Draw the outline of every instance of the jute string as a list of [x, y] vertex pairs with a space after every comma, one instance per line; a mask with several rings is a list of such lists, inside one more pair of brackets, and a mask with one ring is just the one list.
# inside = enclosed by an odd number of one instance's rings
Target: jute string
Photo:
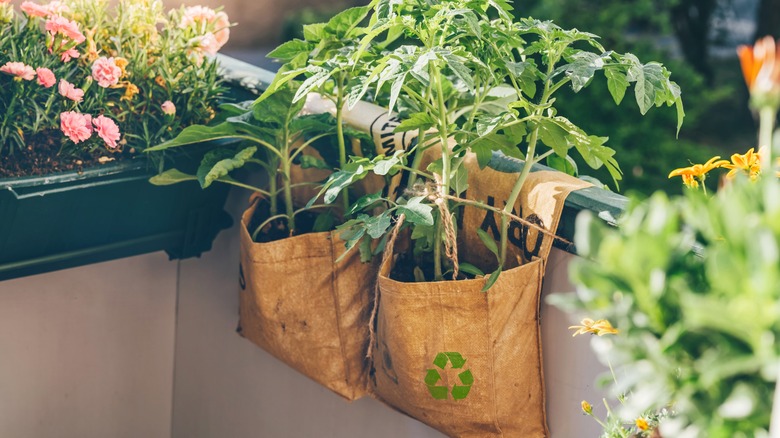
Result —
[[[373, 347], [376, 340], [375, 324], [378, 311], [379, 298], [380, 292], [379, 285], [379, 281], [377, 281], [374, 288], [373, 305], [369, 322], [369, 343], [366, 356], [370, 360], [373, 355]], [[380, 274], [386, 263], [389, 263], [391, 257], [393, 257], [394, 247], [399, 234], [400, 230], [404, 223], [405, 219], [405, 215], [401, 214], [398, 218], [395, 226], [389, 237], [385, 248], [380, 266]]]

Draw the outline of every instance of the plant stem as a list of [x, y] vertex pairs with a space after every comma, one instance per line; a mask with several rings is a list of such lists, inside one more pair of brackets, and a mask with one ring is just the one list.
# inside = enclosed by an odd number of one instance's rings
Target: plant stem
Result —
[[277, 185], [277, 172], [269, 172], [269, 192], [273, 195], [270, 198], [270, 215], [274, 216], [278, 214], [278, 193], [279, 191]]
[[291, 183], [290, 179], [291, 169], [291, 160], [284, 160], [283, 177], [284, 178], [283, 185], [285, 201], [285, 211], [288, 221], [288, 227], [291, 237], [294, 233], [295, 225], [294, 220], [295, 212], [293, 204]]
[[[525, 161], [520, 175], [515, 184], [504, 208], [504, 213], [501, 217], [500, 242], [499, 263], [499, 267], [503, 268], [505, 264], [508, 244], [508, 239], [509, 217], [520, 193], [534, 162], [533, 157], [534, 157], [536, 144], [538, 140], [538, 126], [531, 135]], [[517, 215], [521, 215], [520, 210]]]
[[763, 174], [770, 171], [772, 167], [773, 147], [773, 135], [776, 112], [777, 112], [775, 108], [768, 106], [763, 106], [759, 111], [759, 118], [760, 122], [759, 127], [759, 150], [765, 147], [765, 154], [763, 154], [761, 162], [761, 170]]
[[[525, 162], [520, 175], [515, 184], [512, 190], [504, 208], [504, 214], [501, 219], [499, 258], [499, 268], [503, 268], [506, 261], [508, 242], [509, 217], [506, 215], [511, 213], [516, 203], [526, 179], [534, 163], [536, 145], [538, 141], [539, 133], [539, 126], [537, 123], [529, 138], [529, 144], [525, 156]], [[547, 103], [551, 95], [558, 87], [551, 88], [551, 77], [558, 59], [557, 57], [551, 57], [549, 61], [547, 73], [544, 88], [540, 103], [534, 112], [534, 116], [538, 117], [542, 116], [544, 107]]]
[[[343, 170], [347, 162], [346, 153], [346, 144], [344, 136], [343, 127], [344, 85], [344, 74], [340, 72], [339, 77], [337, 93], [336, 110], [337, 137], [339, 152], [339, 160], [340, 170]], [[344, 188], [341, 193], [343, 212], [345, 218], [349, 210], [349, 193], [348, 188]]]
[[290, 236], [294, 235], [295, 227], [295, 211], [293, 206], [291, 173], [292, 160], [290, 156], [290, 133], [288, 129], [285, 129], [283, 135], [282, 141], [283, 149], [280, 164], [282, 168], [283, 188], [285, 207], [285, 214], [287, 219], [289, 234]]

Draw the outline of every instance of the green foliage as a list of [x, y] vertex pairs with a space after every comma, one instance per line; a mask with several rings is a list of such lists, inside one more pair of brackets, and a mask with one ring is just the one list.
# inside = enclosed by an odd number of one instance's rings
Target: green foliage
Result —
[[[570, 170], [578, 169], [568, 158], [571, 151], [576, 151], [584, 163], [595, 169], [604, 168], [617, 183], [622, 175], [612, 149], [605, 145], [607, 138], [588, 134], [558, 109], [557, 92], [567, 86], [577, 93], [605, 74], [615, 101], [620, 102], [627, 89], [632, 86], [641, 115], [656, 106], [677, 106], [678, 128], [684, 115], [679, 87], [670, 80], [670, 73], [659, 63], [642, 63], [635, 55], [604, 50], [595, 35], [573, 29], [564, 29], [551, 22], [528, 18], [514, 19], [509, 2], [458, 0], [433, 3], [422, 3], [410, 0], [376, 0], [366, 27], [343, 27], [363, 38], [354, 45], [350, 40], [340, 52], [349, 53], [352, 63], [373, 63], [363, 70], [371, 73], [355, 79], [349, 96], [353, 101], [370, 94], [393, 110], [399, 110], [406, 117], [396, 132], [416, 131], [418, 141], [415, 149], [404, 152], [411, 174], [407, 188], [413, 191], [419, 180], [440, 188], [437, 193], [421, 199], [426, 203], [446, 202], [448, 211], [457, 211], [458, 202], [447, 198], [454, 191], [459, 194], [458, 181], [468, 181], [462, 166], [465, 153], [474, 152], [481, 166], [487, 166], [495, 152], [526, 159], [526, 164], [506, 205], [505, 213], [510, 213], [532, 164], [554, 154], [563, 160], [558, 166]], [[434, 216], [433, 260], [436, 279], [441, 279], [444, 270], [442, 222], [451, 218], [441, 218], [438, 214]], [[280, 80], [306, 72], [309, 81], [319, 86], [327, 72], [322, 63], [310, 62], [307, 67], [298, 67], [290, 60]], [[341, 189], [359, 179], [347, 173], [375, 171], [383, 167], [346, 166], [337, 179], [330, 181], [330, 202], [335, 188]], [[419, 170], [419, 157], [429, 148], [441, 149], [442, 158], [426, 173]], [[499, 267], [503, 266], [506, 255], [508, 220], [504, 214], [497, 255]], [[349, 16], [351, 21], [363, 20], [368, 10], [360, 8], [333, 18]], [[282, 51], [286, 57], [296, 59], [290, 50], [301, 43], [289, 43]], [[451, 151], [447, 146], [451, 137], [458, 143]]]
[[[22, 62], [34, 68], [49, 68], [58, 81], [66, 80], [85, 92], [81, 102], [72, 101], [59, 94], [57, 85], [45, 88], [34, 80], [19, 80], [10, 75], [0, 74], [0, 139], [0, 154], [23, 153], [32, 135], [44, 133], [67, 152], [100, 149], [108, 153], [117, 150], [105, 143], [96, 135], [77, 145], [60, 133], [60, 113], [70, 111], [96, 116], [103, 115], [117, 122], [122, 138], [118, 146], [141, 150], [171, 138], [184, 127], [209, 121], [223, 89], [218, 78], [216, 60], [203, 57], [205, 53], [225, 43], [229, 25], [225, 13], [209, 10], [214, 18], [206, 22], [188, 22], [186, 7], [165, 13], [161, 0], [121, 0], [112, 7], [111, 3], [97, 0], [68, 0], [61, 3], [66, 8], [58, 12], [62, 17], [75, 23], [85, 38], [84, 43], [58, 35], [54, 36], [44, 30], [44, 18], [32, 17], [13, 11], [13, 4], [4, 3], [0, 11], [0, 66], [10, 62]], [[92, 76], [92, 65], [101, 57], [114, 59], [123, 72], [117, 83], [103, 86]], [[207, 34], [221, 38], [206, 49], [201, 41]], [[161, 105], [166, 101], [170, 101], [176, 109], [175, 115], [166, 115]], [[72, 50], [77, 53], [63, 56], [67, 50]]]
[[[687, 115], [678, 140], [673, 131], [658, 128], [674, 124], [674, 115], [667, 111], [652, 112], [640, 117], [633, 102], [621, 102], [626, 84], [606, 70], [607, 84], [595, 81], [587, 93], [575, 93], [570, 89], [562, 89], [557, 99], [562, 116], [576, 117], [579, 125], [588, 132], [608, 133], [610, 147], [614, 148], [625, 172], [620, 189], [648, 195], [659, 189], [679, 194], [680, 185], [665, 178], [669, 171], [681, 165], [680, 156], [699, 163], [714, 155], [723, 155], [737, 144], [751, 144], [754, 138], [752, 119], [744, 104], [748, 98], [735, 59], [719, 60], [711, 84], [691, 65], [674, 54], [672, 49], [676, 41], [672, 26], [673, 8], [682, 2], [678, 0], [635, 0], [628, 2], [609, 0], [582, 2], [578, 0], [530, 0], [524, 3], [524, 13], [545, 19], [550, 19], [563, 26], [589, 30], [600, 35], [602, 44], [620, 51], [628, 51], [644, 58], [661, 60], [674, 72], [675, 80], [685, 92]], [[616, 107], [602, 99], [592, 99], [608, 91], [620, 105]], [[602, 179], [609, 179], [608, 172], [602, 171], [595, 174]]]
[[780, 354], [776, 339], [780, 334], [780, 217], [780, 184], [775, 178], [764, 178], [755, 184], [741, 178], [710, 199], [698, 191], [689, 190], [684, 197], [670, 198], [659, 192], [646, 202], [634, 204], [620, 221], [619, 228], [611, 229], [589, 215], [578, 218], [575, 244], [583, 258], [574, 265], [572, 273], [578, 288], [577, 301], [568, 304], [586, 311], [589, 317], [609, 319], [621, 332], [604, 344], [609, 352], [601, 358], [625, 370], [631, 378], [621, 383], [620, 393], [631, 393], [626, 405], [633, 414], [672, 406], [673, 417], [662, 422], [662, 436], [750, 437], [767, 435]]
[[[242, 140], [252, 146], [242, 145], [236, 148], [220, 148], [207, 151], [195, 175], [189, 175], [176, 169], [169, 170], [151, 179], [153, 184], [166, 185], [184, 181], [197, 180], [204, 189], [215, 181], [247, 188], [263, 195], [269, 200], [271, 218], [284, 217], [291, 235], [296, 232], [296, 215], [320, 206], [310, 205], [298, 210], [293, 206], [291, 167], [296, 160], [305, 168], [312, 167], [332, 170], [324, 161], [302, 154], [318, 140], [333, 134], [335, 129], [332, 118], [320, 115], [299, 116], [304, 101], [295, 101], [296, 84], [289, 82], [261, 102], [227, 106], [224, 110], [232, 115], [223, 122], [213, 126], [192, 126], [185, 129], [176, 138], [147, 150], [151, 152], [177, 148], [209, 140], [232, 139]], [[233, 179], [229, 173], [248, 164], [260, 166], [268, 173], [269, 188], [253, 187]], [[316, 219], [315, 228], [329, 229], [332, 225], [333, 216]], [[265, 222], [252, 234], [255, 238]], [[313, 185], [316, 183], [298, 183], [297, 185]], [[278, 180], [283, 185], [277, 188]]]

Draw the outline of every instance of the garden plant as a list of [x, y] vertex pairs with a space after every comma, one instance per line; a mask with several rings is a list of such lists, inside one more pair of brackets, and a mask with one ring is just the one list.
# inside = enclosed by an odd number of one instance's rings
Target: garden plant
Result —
[[47, 173], [84, 167], [128, 156], [173, 137], [186, 125], [209, 122], [215, 115], [214, 109], [223, 90], [218, 77], [216, 61], [211, 57], [228, 41], [230, 24], [226, 13], [199, 6], [185, 7], [165, 12], [161, 1], [149, 0], [135, 1], [121, 0], [112, 7], [109, 2], [96, 0], [66, 0], [40, 4], [29, 1], [23, 2], [18, 10], [9, 2], [0, 3], [0, 108], [4, 115], [0, 124], [0, 175], [11, 176]]
[[[586, 214], [578, 219], [576, 245], [583, 258], [572, 270], [578, 287], [577, 299], [566, 305], [612, 322], [621, 332], [609, 338], [593, 338], [602, 359], [613, 363], [618, 378], [613, 388], [616, 394], [626, 394], [623, 406], [611, 413], [611, 424], [632, 424], [635, 418], [655, 412], [667, 414], [657, 423], [656, 437], [768, 437], [778, 433], [776, 390], [780, 352], [776, 342], [780, 325], [778, 314], [778, 263], [780, 195], [772, 136], [775, 117], [780, 106], [780, 66], [775, 41], [770, 37], [739, 49], [744, 76], [751, 95], [751, 106], [760, 118], [758, 146], [724, 160], [716, 156], [704, 163], [672, 170], [670, 178], [680, 176], [687, 189], [684, 196], [671, 198], [659, 191], [645, 202], [635, 202], [613, 230]], [[721, 168], [729, 171], [720, 174], [721, 188], [714, 194], [708, 193], [703, 183]], [[603, 436], [628, 436], [628, 428], [612, 427]]]

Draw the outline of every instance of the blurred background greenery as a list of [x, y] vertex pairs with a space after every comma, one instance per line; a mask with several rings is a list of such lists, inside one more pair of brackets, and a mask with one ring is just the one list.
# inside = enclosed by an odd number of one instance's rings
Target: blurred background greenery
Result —
[[[524, 0], [515, 2], [515, 15], [553, 20], [562, 27], [575, 28], [600, 35], [605, 47], [620, 52], [632, 52], [645, 62], [652, 60], [663, 62], [672, 72], [672, 78], [681, 86], [687, 115], [678, 139], [675, 135], [675, 111], [665, 107], [652, 110], [644, 117], [640, 115], [634, 99], [626, 99], [617, 108], [610, 99], [593, 99], [608, 95], [605, 80], [598, 80], [580, 95], [570, 92], [561, 96], [567, 116], [591, 134], [610, 137], [609, 145], [618, 151], [616, 156], [625, 174], [619, 192], [646, 195], [657, 189], [679, 192], [683, 189], [679, 178], [668, 180], [667, 175], [673, 169], [704, 161], [716, 154], [726, 157], [754, 146], [756, 137], [754, 116], [747, 106], [748, 94], [742, 78], [736, 51], [737, 44], [751, 44], [755, 37], [780, 32], [780, 0], [589, 0]], [[326, 6], [302, 8], [288, 15], [282, 25], [282, 40], [300, 37], [301, 25], [325, 20], [344, 8], [367, 3], [353, 0]], [[604, 181], [611, 180], [607, 175], [596, 173], [596, 177]], [[592, 172], [584, 164], [579, 167], [586, 173]], [[713, 178], [707, 182], [715, 186], [718, 182]]]

